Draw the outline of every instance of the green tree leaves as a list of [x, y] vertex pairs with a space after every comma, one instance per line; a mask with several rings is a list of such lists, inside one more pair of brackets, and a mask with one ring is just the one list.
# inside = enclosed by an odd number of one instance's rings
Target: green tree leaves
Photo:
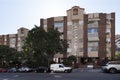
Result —
[[120, 59], [120, 51], [119, 51], [115, 53], [115, 59]]
[[[61, 33], [56, 29], [52, 28], [48, 28], [48, 29], [47, 33], [42, 27], [39, 27], [35, 25], [35, 27], [31, 30], [29, 32], [23, 47], [23, 49], [27, 59], [29, 59], [29, 61], [35, 62], [33, 63], [37, 66], [40, 66], [41, 64], [43, 65], [47, 64], [45, 65], [49, 65], [49, 63], [53, 58], [56, 53], [61, 53], [65, 52], [65, 50], [67, 42], [65, 44], [65, 41], [60, 39]], [[47, 59], [47, 63], [46, 61]]]
[[11, 63], [15, 61], [15, 54], [17, 54], [17, 52], [14, 48], [10, 48], [9, 46], [4, 45], [0, 45], [0, 66], [3, 67], [9, 67]]

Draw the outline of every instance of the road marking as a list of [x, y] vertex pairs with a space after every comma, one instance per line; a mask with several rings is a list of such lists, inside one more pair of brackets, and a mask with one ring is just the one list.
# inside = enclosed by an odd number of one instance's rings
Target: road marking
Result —
[[2, 79], [5, 80], [9, 80], [7, 77], [6, 79]]
[[53, 77], [60, 78], [63, 76], [56, 75]]
[[19, 75], [15, 75], [14, 77], [19, 77]]

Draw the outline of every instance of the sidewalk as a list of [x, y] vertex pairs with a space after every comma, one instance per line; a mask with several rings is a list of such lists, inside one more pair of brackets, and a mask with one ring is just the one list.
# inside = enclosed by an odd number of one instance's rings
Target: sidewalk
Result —
[[101, 69], [99, 68], [95, 69], [91, 68], [76, 68], [78, 69], [74, 69], [74, 71], [80, 70], [80, 72], [101, 72]]

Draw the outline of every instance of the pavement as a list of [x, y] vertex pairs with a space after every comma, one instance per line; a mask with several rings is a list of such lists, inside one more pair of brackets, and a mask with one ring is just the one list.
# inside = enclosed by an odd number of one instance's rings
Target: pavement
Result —
[[94, 68], [79, 68], [72, 70], [75, 71], [79, 70], [81, 72], [102, 72], [100, 68], [92, 69]]

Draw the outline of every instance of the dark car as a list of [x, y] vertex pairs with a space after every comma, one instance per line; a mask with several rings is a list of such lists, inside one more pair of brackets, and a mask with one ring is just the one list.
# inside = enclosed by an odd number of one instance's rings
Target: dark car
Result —
[[50, 69], [50, 68], [42, 66], [39, 66], [41, 67], [35, 68], [35, 72], [39, 72], [42, 73], [47, 72], [51, 72]]
[[0, 72], [3, 72], [1, 73], [6, 72], [7, 72], [7, 69], [5, 68], [0, 68]]
[[14, 67], [10, 68], [6, 71], [11, 73], [18, 72], [18, 68]]

